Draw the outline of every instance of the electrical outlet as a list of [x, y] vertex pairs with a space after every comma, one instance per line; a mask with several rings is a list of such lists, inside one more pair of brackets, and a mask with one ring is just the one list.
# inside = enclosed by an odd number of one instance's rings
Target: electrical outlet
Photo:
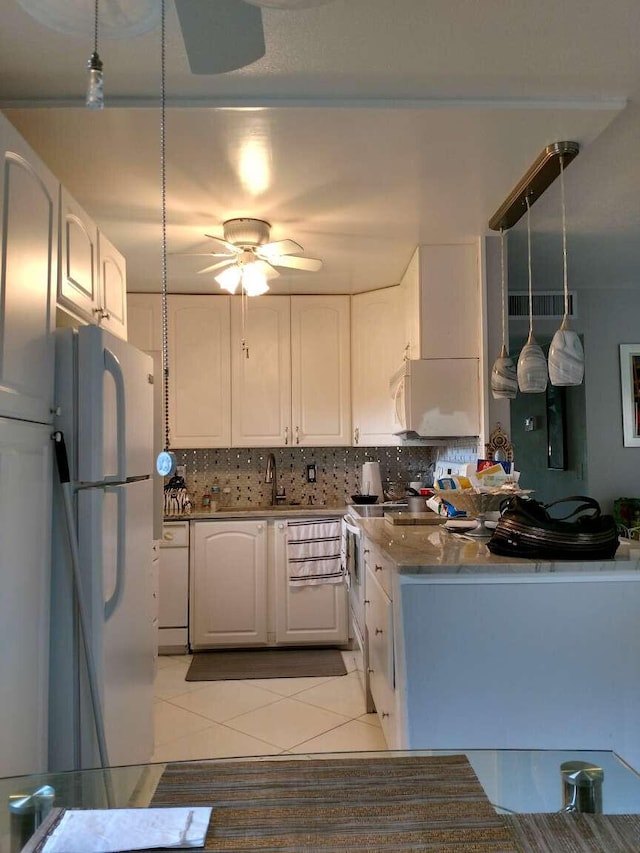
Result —
[[315, 483], [317, 478], [316, 475], [316, 464], [309, 464], [306, 466], [307, 472], [307, 482], [311, 483]]
[[536, 418], [534, 417], [528, 417], [524, 419], [524, 431], [534, 431], [537, 427]]

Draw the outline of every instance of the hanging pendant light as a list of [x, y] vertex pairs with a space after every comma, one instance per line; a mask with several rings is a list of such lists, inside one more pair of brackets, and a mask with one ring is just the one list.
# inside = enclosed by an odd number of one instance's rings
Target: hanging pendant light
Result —
[[99, 19], [98, 8], [98, 0], [95, 0], [94, 11], [94, 44], [93, 51], [90, 56], [87, 65], [88, 73], [85, 105], [90, 109], [97, 110], [104, 108], [104, 89], [103, 64], [98, 53], [98, 23]]
[[519, 390], [523, 393], [540, 393], [546, 390], [548, 376], [546, 359], [541, 348], [537, 343], [533, 335], [533, 311], [532, 288], [530, 205], [529, 196], [526, 197], [527, 213], [528, 259], [529, 316], [529, 335], [527, 341], [520, 354], [517, 365], [517, 374]]
[[502, 345], [500, 353], [494, 362], [491, 374], [491, 389], [494, 399], [512, 399], [516, 397], [518, 386], [515, 363], [509, 355], [506, 343], [505, 282], [505, 250], [504, 229], [500, 228], [501, 252], [501, 296], [502, 318]]
[[566, 218], [564, 172], [564, 158], [560, 158], [560, 176], [562, 220], [563, 270], [564, 304], [564, 313], [561, 325], [554, 335], [549, 352], [549, 375], [552, 386], [572, 386], [581, 384], [584, 376], [584, 351], [578, 334], [570, 328], [568, 320], [569, 308], [566, 237]]

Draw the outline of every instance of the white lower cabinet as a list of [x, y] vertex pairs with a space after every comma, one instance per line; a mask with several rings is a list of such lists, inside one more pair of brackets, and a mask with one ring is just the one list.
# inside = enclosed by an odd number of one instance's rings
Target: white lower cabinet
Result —
[[288, 581], [286, 550], [287, 519], [264, 519], [255, 520], [193, 521], [189, 627], [190, 645], [195, 650], [207, 648], [273, 645], [342, 645], [348, 641], [348, 604], [346, 584], [328, 584], [291, 588]]
[[392, 601], [380, 582], [377, 572], [371, 565], [367, 565], [366, 574], [366, 609], [365, 614], [369, 659], [370, 688], [387, 745], [389, 749], [397, 748], [398, 736], [398, 716], [396, 702], [393, 621]]
[[190, 642], [193, 649], [221, 646], [258, 646], [267, 644], [267, 525], [265, 520], [239, 521], [197, 521], [194, 526], [193, 559], [190, 604]]
[[189, 556], [189, 521], [184, 521], [164, 522], [162, 530], [162, 539], [160, 543], [159, 578], [158, 635], [158, 646], [161, 653], [175, 653], [187, 651], [188, 645]]
[[312, 585], [293, 587], [289, 584], [286, 547], [287, 543], [287, 520], [275, 522], [274, 563], [274, 571], [272, 575], [275, 585], [275, 640], [277, 644], [345, 644], [348, 638], [348, 603], [345, 583]]

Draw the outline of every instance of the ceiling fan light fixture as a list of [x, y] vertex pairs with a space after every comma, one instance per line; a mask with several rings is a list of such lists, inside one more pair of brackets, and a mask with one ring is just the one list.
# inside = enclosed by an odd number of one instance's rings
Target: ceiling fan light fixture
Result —
[[261, 296], [269, 290], [265, 275], [261, 269], [255, 264], [251, 264], [245, 266], [242, 270], [242, 287], [247, 296]]
[[235, 265], [226, 269], [214, 277], [219, 284], [221, 288], [227, 291], [231, 294], [235, 294], [242, 277], [242, 271], [240, 267]]

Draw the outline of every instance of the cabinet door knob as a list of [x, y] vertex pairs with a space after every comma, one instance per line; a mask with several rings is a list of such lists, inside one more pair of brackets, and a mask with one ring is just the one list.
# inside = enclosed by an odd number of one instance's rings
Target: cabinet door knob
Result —
[[282, 530], [284, 529], [284, 525], [283, 523], [279, 523], [278, 526], [279, 529]]
[[378, 572], [383, 570], [383, 567], [380, 565], [376, 564], [375, 567], [375, 571]]
[[354, 430], [354, 444], [356, 444], [356, 446], [359, 442], [359, 429], [357, 426]]
[[296, 434], [296, 444], [299, 445], [300, 443], [299, 426], [296, 426], [295, 430]]
[[370, 604], [370, 600], [365, 599], [364, 602], [363, 600], [364, 605], [368, 605]]
[[383, 629], [376, 628], [375, 631], [375, 635], [377, 636], [383, 634]]
[[367, 671], [369, 674], [373, 674], [374, 673], [374, 669], [370, 667], [367, 670]]
[[257, 529], [260, 533], [263, 529], [263, 524], [258, 524]]
[[382, 712], [381, 715], [382, 719], [387, 718], [390, 716], [388, 712]]
[[166, 541], [171, 541], [175, 538], [173, 533], [165, 532], [163, 535], [163, 539]]

